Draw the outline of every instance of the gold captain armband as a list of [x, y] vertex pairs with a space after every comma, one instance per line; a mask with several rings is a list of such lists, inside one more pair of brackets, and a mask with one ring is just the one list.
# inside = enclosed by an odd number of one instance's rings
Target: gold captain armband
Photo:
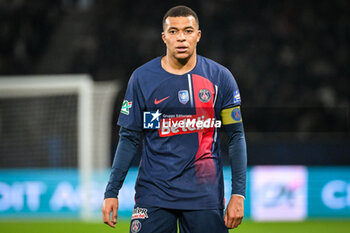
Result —
[[242, 122], [242, 118], [240, 108], [240, 106], [239, 106], [231, 108], [225, 109], [224, 108], [221, 112], [221, 116], [223, 125], [233, 124], [237, 123]]

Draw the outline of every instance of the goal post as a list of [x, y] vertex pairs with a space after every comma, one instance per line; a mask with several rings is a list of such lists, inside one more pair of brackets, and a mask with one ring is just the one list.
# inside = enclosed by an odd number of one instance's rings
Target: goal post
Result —
[[[41, 75], [19, 76], [0, 76], [0, 111], [0, 118], [7, 113], [1, 114], [1, 102], [6, 107], [11, 107], [11, 100], [16, 105], [12, 108], [17, 108], [16, 104], [20, 103], [26, 108], [29, 103], [28, 99], [36, 101], [37, 108], [33, 107], [28, 109], [28, 115], [33, 115], [40, 117], [47, 112], [52, 112], [52, 119], [58, 118], [62, 115], [55, 116], [58, 114], [63, 114], [69, 124], [68, 126], [64, 126], [61, 119], [56, 120], [56, 126], [47, 126], [52, 132], [54, 127], [55, 132], [61, 130], [62, 127], [67, 127], [67, 132], [60, 133], [69, 138], [64, 142], [58, 142], [69, 144], [68, 149], [60, 153], [65, 154], [73, 158], [67, 158], [62, 162], [48, 162], [49, 159], [42, 157], [47, 156], [47, 152], [41, 153], [42, 149], [38, 149], [38, 158], [32, 164], [28, 164], [31, 168], [44, 167], [75, 167], [78, 169], [79, 181], [82, 197], [81, 201], [80, 216], [83, 220], [90, 220], [94, 218], [90, 203], [90, 195], [92, 187], [93, 177], [93, 170], [107, 168], [109, 165], [109, 159], [110, 135], [113, 106], [113, 101], [119, 90], [119, 85], [115, 82], [101, 83], [93, 81], [89, 75], [80, 74], [78, 75]], [[11, 151], [16, 150], [17, 156], [22, 157], [20, 149], [10, 147], [5, 151]], [[50, 140], [51, 147], [58, 148], [56, 140]], [[61, 109], [67, 113], [62, 113], [58, 106], [64, 106], [69, 105], [66, 109]], [[16, 168], [16, 161], [8, 163], [10, 167]], [[25, 161], [17, 165], [21, 167], [26, 167]], [[10, 110], [22, 114], [21, 109]], [[32, 123], [30, 127], [35, 128], [35, 125], [43, 124], [41, 122], [37, 124]], [[49, 102], [48, 106], [41, 106], [43, 102]], [[46, 108], [50, 108], [43, 113], [37, 113]], [[6, 132], [2, 132], [2, 138], [6, 138]], [[55, 157], [58, 152], [53, 152], [51, 157]], [[19, 136], [15, 133], [17, 137], [25, 138], [28, 135]], [[44, 122], [55, 124], [48, 119]], [[39, 144], [32, 148], [42, 148]], [[11, 114], [8, 118], [17, 114]], [[65, 103], [71, 101], [75, 103]], [[12, 120], [8, 119], [6, 123]]]

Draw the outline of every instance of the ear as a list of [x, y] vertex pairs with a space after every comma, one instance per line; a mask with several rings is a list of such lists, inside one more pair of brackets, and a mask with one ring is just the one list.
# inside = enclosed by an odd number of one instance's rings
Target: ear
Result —
[[201, 36], [201, 30], [198, 30], [197, 35], [197, 44], [200, 40]]
[[162, 31], [161, 35], [163, 42], [166, 43], [165, 38], [165, 33], [163, 32]]

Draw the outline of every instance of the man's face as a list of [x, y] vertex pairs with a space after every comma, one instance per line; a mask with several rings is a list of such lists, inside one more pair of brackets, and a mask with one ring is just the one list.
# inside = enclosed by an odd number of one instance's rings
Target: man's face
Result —
[[167, 54], [179, 60], [186, 60], [190, 58], [193, 54], [196, 48], [196, 46], [199, 41], [201, 36], [201, 32], [198, 28], [198, 24], [193, 16], [188, 16], [186, 17], [168, 17], [165, 22], [163, 26], [164, 32], [162, 32], [162, 38], [167, 47]]

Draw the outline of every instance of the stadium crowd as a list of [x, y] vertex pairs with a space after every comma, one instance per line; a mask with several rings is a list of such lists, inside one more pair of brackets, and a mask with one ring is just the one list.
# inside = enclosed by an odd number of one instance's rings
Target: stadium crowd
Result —
[[18, 0], [0, 0], [0, 74], [4, 75], [15, 74], [32, 74], [35, 63], [40, 56], [47, 45], [49, 37], [58, 22], [62, 14], [60, 6], [60, 0], [46, 1], [40, 1], [36, 0], [32, 1]]
[[[247, 109], [246, 129], [253, 131], [269, 130], [306, 131], [341, 131], [344, 126], [344, 112], [341, 107], [349, 106], [349, 60], [350, 4], [346, 1], [318, 1], [317, 4], [305, 1], [228, 1], [192, 1], [188, 4], [195, 9], [199, 9], [200, 27], [204, 36], [199, 45], [199, 53], [213, 59], [226, 66], [232, 71], [240, 86], [243, 104]], [[97, 12], [98, 35], [100, 68], [110, 70], [110, 76], [123, 77], [126, 81], [134, 68], [154, 57], [165, 52], [160, 37], [161, 27], [158, 23], [166, 6], [162, 1], [156, 3], [157, 7], [146, 1], [134, 1], [133, 5], [112, 1], [103, 1], [98, 3]], [[277, 119], [269, 122], [271, 111], [285, 117], [275, 126]], [[334, 124], [328, 127], [326, 122], [334, 119]], [[262, 121], [255, 121], [257, 114], [261, 116]], [[97, 74], [96, 79], [105, 79]], [[282, 127], [283, 121], [287, 121]], [[100, 74], [109, 75], [105, 72]]]
[[[332, 1], [322, 0], [316, 2], [283, 0], [279, 1], [229, 1], [199, 0], [182, 2], [197, 11], [201, 20], [200, 27], [204, 36], [199, 44], [198, 52], [228, 67], [234, 75], [240, 87], [243, 105], [246, 109], [245, 123], [247, 131], [276, 131], [280, 130], [291, 131], [343, 131], [344, 127], [348, 127], [344, 122], [346, 109], [349, 105], [349, 80], [350, 3], [345, 0]], [[159, 23], [165, 11], [169, 8], [169, 4], [163, 1], [149, 1], [135, 0], [131, 2], [110, 0], [98, 1], [90, 1], [89, 15], [92, 29], [94, 45], [77, 55], [68, 73], [89, 72], [95, 80], [121, 80], [125, 86], [133, 69], [153, 58], [165, 53], [160, 36], [162, 29]], [[65, 14], [63, 8], [69, 6], [77, 12], [80, 8], [67, 2], [73, 3], [78, 1], [44, 1], [0, 0], [0, 74], [35, 74], [35, 64], [47, 47], [55, 29]], [[85, 54], [93, 54], [93, 58], [84, 61]], [[271, 111], [281, 117], [270, 119]], [[262, 120], [256, 120], [257, 113]], [[89, 49], [94, 49], [93, 53], [89, 53]]]

